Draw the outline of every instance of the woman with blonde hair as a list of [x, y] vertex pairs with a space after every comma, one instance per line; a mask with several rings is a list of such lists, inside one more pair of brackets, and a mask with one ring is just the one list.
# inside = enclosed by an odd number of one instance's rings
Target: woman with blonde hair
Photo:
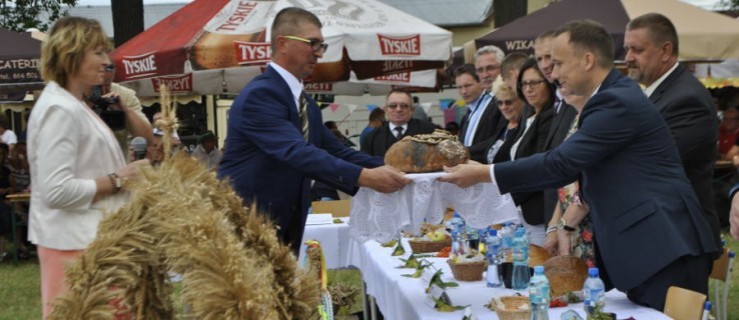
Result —
[[491, 142], [487, 157], [488, 163], [496, 163], [510, 161], [510, 149], [515, 140], [519, 126], [520, 115], [524, 102], [518, 97], [515, 89], [510, 87], [499, 75], [494, 82], [492, 88], [496, 98], [496, 104], [501, 113], [508, 122], [506, 127], [500, 132], [495, 140]]
[[[65, 291], [64, 267], [79, 257], [96, 236], [97, 224], [107, 215], [124, 205], [129, 198], [125, 188], [125, 181], [135, 179], [137, 166], [148, 164], [148, 159], [128, 164], [111, 130], [97, 114], [85, 104], [83, 94], [93, 86], [102, 84], [106, 70], [111, 64], [107, 54], [113, 47], [97, 21], [78, 17], [66, 17], [57, 21], [49, 32], [47, 41], [42, 45], [40, 69], [42, 77], [47, 84], [36, 103], [28, 123], [27, 143], [32, 186], [29, 227], [29, 240], [36, 244], [40, 263], [42, 303], [44, 319], [50, 314], [52, 301]], [[126, 106], [121, 105], [122, 112], [129, 112]]]

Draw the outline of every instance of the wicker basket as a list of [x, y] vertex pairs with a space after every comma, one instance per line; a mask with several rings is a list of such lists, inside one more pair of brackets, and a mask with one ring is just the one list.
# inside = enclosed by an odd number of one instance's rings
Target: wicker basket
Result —
[[454, 263], [450, 260], [446, 260], [452, 271], [453, 275], [456, 280], [465, 281], [477, 281], [482, 280], [482, 275], [487, 267], [487, 263], [483, 261], [468, 263]]
[[530, 320], [531, 312], [530, 307], [524, 310], [518, 309], [522, 305], [529, 305], [530, 301], [528, 297], [524, 296], [504, 296], [499, 298], [504, 305], [504, 309], [500, 306], [497, 305], [496, 299], [493, 299], [488, 306], [491, 309], [495, 311], [500, 320]]
[[414, 254], [415, 253], [424, 253], [437, 252], [441, 251], [445, 247], [451, 246], [451, 239], [447, 238], [447, 240], [443, 241], [425, 241], [409, 240], [409, 244]]

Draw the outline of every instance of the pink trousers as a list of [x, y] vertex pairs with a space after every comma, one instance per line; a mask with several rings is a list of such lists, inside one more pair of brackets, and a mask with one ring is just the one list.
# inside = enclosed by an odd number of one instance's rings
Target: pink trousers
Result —
[[[42, 309], [43, 319], [46, 319], [52, 310], [54, 300], [63, 294], [67, 289], [67, 285], [64, 272], [65, 267], [71, 264], [84, 253], [84, 250], [74, 250], [66, 251], [37, 246], [37, 251], [40, 263], [41, 281]], [[109, 302], [116, 309], [115, 320], [123, 320], [132, 319], [133, 315], [128, 313], [127, 309], [120, 305], [121, 299], [115, 299]]]
[[77, 250], [65, 251], [48, 248], [41, 246], [37, 246], [37, 252], [40, 264], [41, 283], [42, 310], [44, 319], [49, 315], [52, 310], [52, 305], [53, 301], [67, 290], [67, 286], [65, 282], [64, 267], [74, 262], [80, 256], [85, 252], [82, 250]]

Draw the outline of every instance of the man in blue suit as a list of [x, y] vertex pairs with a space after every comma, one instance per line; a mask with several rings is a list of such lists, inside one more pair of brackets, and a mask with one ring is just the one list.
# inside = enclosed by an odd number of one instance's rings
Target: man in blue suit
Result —
[[581, 197], [589, 206], [594, 229], [597, 263], [607, 288], [614, 287], [626, 293], [630, 300], [659, 310], [663, 310], [667, 289], [673, 285], [705, 293], [713, 258], [719, 254], [719, 247], [682, 167], [679, 155], [665, 122], [635, 82], [613, 69], [613, 41], [603, 27], [593, 21], [581, 20], [568, 23], [558, 29], [552, 48], [554, 67], [552, 75], [566, 91], [590, 98], [580, 111], [579, 130], [557, 148], [524, 159], [490, 166], [467, 164], [447, 169], [450, 173], [441, 179], [464, 187], [479, 182], [496, 182], [502, 192], [526, 191], [558, 187], [579, 179], [581, 187]]
[[237, 194], [243, 198], [246, 206], [255, 201], [259, 211], [269, 215], [279, 228], [278, 235], [283, 243], [291, 245], [295, 253], [299, 250], [310, 201], [311, 179], [320, 180], [348, 193], [353, 193], [357, 186], [369, 187], [382, 192], [392, 192], [400, 189], [409, 182], [399, 171], [383, 164], [382, 160], [343, 146], [323, 124], [319, 107], [303, 91], [302, 79], [309, 76], [326, 49], [321, 32], [321, 23], [315, 15], [303, 9], [291, 7], [281, 10], [276, 16], [271, 29], [272, 60], [264, 73], [251, 81], [237, 97], [230, 110], [226, 142], [227, 148], [219, 167], [218, 177], [229, 180]]

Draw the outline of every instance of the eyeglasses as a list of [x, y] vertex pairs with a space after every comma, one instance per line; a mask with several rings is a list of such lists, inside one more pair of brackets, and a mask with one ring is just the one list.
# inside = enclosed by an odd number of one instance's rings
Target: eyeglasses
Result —
[[329, 45], [321, 40], [315, 39], [307, 39], [295, 36], [283, 36], [283, 37], [288, 39], [302, 42], [307, 43], [309, 44], [314, 52], [317, 52], [321, 50], [326, 51]]
[[105, 69], [106, 72], [113, 72], [115, 69], [115, 64], [110, 64], [106, 66]]
[[546, 81], [547, 80], [541, 79], [543, 80], [538, 80], [524, 81], [520, 82], [519, 86], [520, 86], [521, 89], [525, 89], [528, 85], [529, 86], [532, 88], [540, 87], [538, 86]]
[[506, 105], [508, 106], [513, 105], [515, 101], [513, 100], [497, 100], [497, 102], [496, 102], [498, 106]]
[[501, 65], [486, 65], [488, 66], [477, 68], [476, 71], [477, 73], [490, 72], [501, 68]]
[[389, 109], [396, 109], [400, 108], [401, 109], [406, 110], [411, 108], [411, 105], [402, 103], [392, 103], [385, 106]]

